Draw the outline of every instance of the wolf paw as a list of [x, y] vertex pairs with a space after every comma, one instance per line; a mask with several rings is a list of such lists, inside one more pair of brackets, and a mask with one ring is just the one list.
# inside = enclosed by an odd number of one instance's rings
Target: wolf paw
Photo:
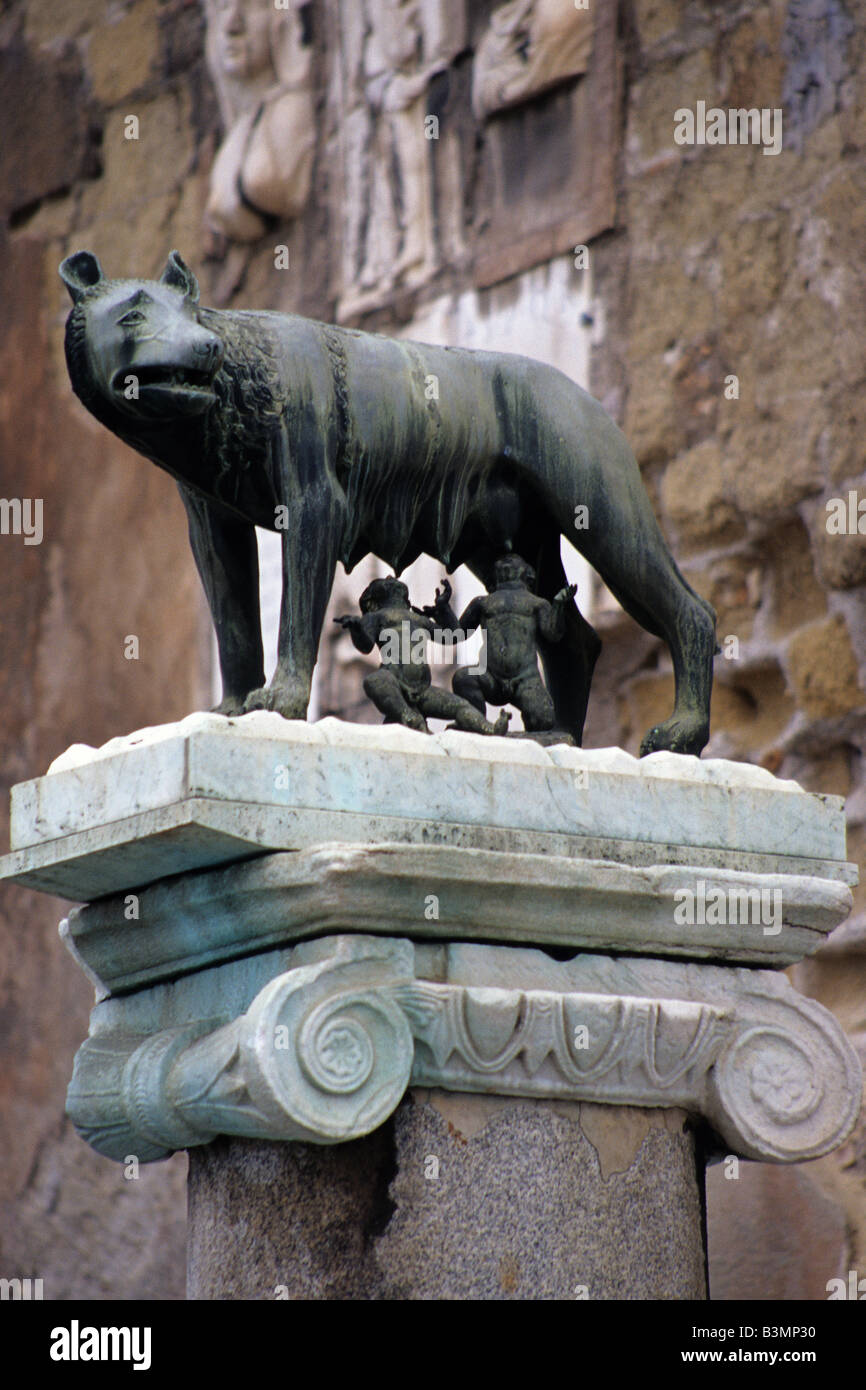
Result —
[[309, 701], [309, 689], [300, 683], [274, 680], [270, 685], [251, 692], [245, 699], [243, 707], [245, 713], [260, 710], [273, 711], [290, 720], [305, 720]]
[[670, 751], [682, 754], [698, 756], [709, 740], [709, 723], [701, 716], [696, 714], [678, 715], [674, 714], [667, 720], [651, 729], [643, 739], [640, 749], [641, 757], [657, 751]]
[[218, 705], [212, 708], [210, 712], [230, 717], [236, 717], [242, 715], [244, 711], [245, 696], [225, 696]]

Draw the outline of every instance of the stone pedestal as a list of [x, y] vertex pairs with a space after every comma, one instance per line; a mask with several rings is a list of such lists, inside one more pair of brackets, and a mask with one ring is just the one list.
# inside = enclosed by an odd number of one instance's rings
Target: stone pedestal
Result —
[[63, 756], [46, 777], [13, 789], [12, 850], [0, 872], [42, 890], [86, 900], [60, 927], [68, 947], [98, 988], [89, 1037], [77, 1054], [66, 1106], [81, 1136], [110, 1159], [150, 1161], [190, 1149], [190, 1296], [204, 1298], [693, 1298], [705, 1296], [700, 1193], [706, 1152], [788, 1163], [824, 1154], [843, 1141], [856, 1119], [862, 1089], [859, 1061], [830, 1013], [793, 990], [781, 968], [813, 951], [849, 909], [856, 870], [845, 862], [843, 804], [744, 765], [657, 754], [638, 762], [618, 750], [588, 751], [461, 734], [427, 736], [398, 728], [289, 723], [267, 713], [232, 720], [210, 714]]
[[693, 1126], [685, 1112], [456, 1094], [412, 1088], [387, 1123], [363, 1139], [331, 1147], [223, 1139], [190, 1151], [189, 1297], [195, 1299], [647, 1299], [703, 1299], [706, 1295], [699, 1181]]

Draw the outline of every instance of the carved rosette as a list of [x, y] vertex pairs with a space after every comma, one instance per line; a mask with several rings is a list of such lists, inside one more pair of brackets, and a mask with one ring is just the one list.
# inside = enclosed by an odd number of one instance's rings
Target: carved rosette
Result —
[[[410, 942], [341, 936], [319, 944], [320, 959], [280, 972], [260, 989], [245, 1012], [231, 1022], [212, 1017], [143, 1037], [99, 1030], [79, 1051], [67, 1106], [80, 1134], [100, 1152], [120, 1161], [133, 1153], [146, 1162], [225, 1134], [328, 1144], [366, 1135], [389, 1118], [410, 1084], [469, 1092], [647, 1106], [680, 1106], [707, 1120], [730, 1152], [768, 1161], [802, 1161], [832, 1150], [846, 1137], [858, 1114], [862, 1082], [859, 1061], [831, 1015], [770, 973], [657, 964], [641, 983], [707, 989], [705, 998], [650, 997], [634, 993], [636, 966], [603, 957], [606, 992], [473, 986], [414, 978]], [[516, 955], [507, 948], [492, 949], [500, 966]]]
[[326, 965], [308, 969], [317, 971], [314, 979], [296, 980], [294, 971], [278, 977], [259, 994], [246, 1017], [239, 1053], [254, 1104], [277, 1126], [284, 1127], [286, 1115], [313, 1142], [333, 1142], [368, 1133], [384, 1122], [397, 1106], [409, 1083], [413, 1057], [413, 1040], [406, 1016], [388, 993], [386, 975], [359, 964], [333, 968]]
[[831, 1016], [810, 1001], [802, 1000], [789, 1029], [772, 1024], [753, 1023], [737, 1030], [721, 1053], [709, 1077], [707, 1116], [737, 1152], [749, 1157], [794, 1162], [818, 1157], [839, 1145], [858, 1119], [863, 1077], [858, 1058]]

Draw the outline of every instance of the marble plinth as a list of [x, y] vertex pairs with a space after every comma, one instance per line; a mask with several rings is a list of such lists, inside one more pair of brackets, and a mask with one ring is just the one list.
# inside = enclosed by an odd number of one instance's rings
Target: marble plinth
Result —
[[232, 862], [270, 850], [295, 850], [323, 843], [405, 843], [558, 854], [642, 865], [687, 862], [736, 869], [756, 867], [850, 883], [852, 871], [845, 868], [845, 827], [842, 798], [813, 794], [751, 765], [661, 753], [638, 760], [618, 749], [586, 750], [456, 732], [429, 736], [397, 726], [361, 726], [329, 718], [313, 725], [261, 711], [234, 720], [208, 713], [111, 741], [98, 751], [77, 744], [55, 761], [49, 775], [12, 788], [11, 855], [0, 861], [1, 876], [79, 901], [135, 888], [172, 874]]
[[[698, 1196], [707, 1152], [789, 1163], [817, 1157], [840, 1145], [857, 1119], [863, 1082], [858, 1058], [830, 1013], [791, 987], [782, 969], [814, 951], [849, 911], [856, 867], [846, 862], [842, 799], [811, 794], [756, 767], [659, 753], [639, 761], [616, 749], [591, 751], [455, 733], [427, 736], [400, 728], [295, 723], [261, 712], [233, 720], [208, 714], [61, 756], [46, 776], [13, 789], [12, 850], [0, 863], [0, 876], [78, 901], [60, 927], [63, 939], [97, 990], [89, 1035], [76, 1058], [66, 1106], [80, 1135], [110, 1159], [150, 1162], [189, 1148], [192, 1178], [191, 1295], [197, 1297], [565, 1297], [572, 1282], [593, 1297], [702, 1297], [703, 1275]], [[360, 1155], [354, 1240], [367, 1202], [382, 1223], [375, 1261], [350, 1272], [339, 1245], [322, 1237], [281, 1280], [278, 1266], [340, 1197], [349, 1171], [333, 1147]], [[615, 1191], [587, 1148], [586, 1114], [617, 1150], [641, 1130]], [[438, 1215], [416, 1162], [436, 1131], [452, 1182]], [[298, 1200], [280, 1213], [253, 1185], [258, 1164], [274, 1162]], [[615, 1252], [630, 1218], [641, 1259], [668, 1271], [649, 1281], [624, 1269]], [[457, 1106], [487, 1138], [465, 1154], [440, 1120]], [[476, 1275], [457, 1253], [471, 1219], [465, 1194], [480, 1182]], [[251, 1267], [226, 1234], [244, 1225], [244, 1209], [252, 1224], [264, 1223]], [[540, 1162], [541, 1189], [521, 1204], [510, 1251], [505, 1213]], [[551, 1226], [542, 1197], [545, 1186], [567, 1216]], [[601, 1211], [580, 1238], [576, 1214]]]

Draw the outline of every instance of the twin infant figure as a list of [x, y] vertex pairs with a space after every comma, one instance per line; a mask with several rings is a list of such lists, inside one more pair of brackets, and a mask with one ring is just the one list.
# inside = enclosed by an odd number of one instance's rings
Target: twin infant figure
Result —
[[[495, 562], [492, 592], [473, 599], [458, 620], [449, 603], [453, 592], [447, 578], [436, 592], [434, 603], [419, 610], [412, 606], [406, 584], [393, 577], [373, 580], [359, 597], [361, 616], [343, 615], [335, 619], [350, 635], [356, 648], [367, 655], [377, 645], [381, 655], [381, 667], [364, 678], [364, 692], [388, 721], [429, 733], [426, 716], [450, 719], [456, 728], [489, 735], [505, 735], [511, 714], [503, 710], [494, 724], [486, 718], [486, 702], [498, 707], [510, 703], [521, 712], [526, 733], [543, 734], [554, 729], [554, 704], [538, 670], [538, 641], [558, 642], [565, 633], [565, 611], [577, 590], [574, 584], [562, 589], [550, 603], [534, 592], [535, 574], [531, 566], [512, 551]], [[485, 636], [485, 663], [457, 669], [452, 680], [453, 693], [433, 685], [429, 666], [423, 656], [427, 638], [460, 633], [465, 636], [480, 629]], [[394, 642], [395, 634], [408, 635], [411, 642]]]

